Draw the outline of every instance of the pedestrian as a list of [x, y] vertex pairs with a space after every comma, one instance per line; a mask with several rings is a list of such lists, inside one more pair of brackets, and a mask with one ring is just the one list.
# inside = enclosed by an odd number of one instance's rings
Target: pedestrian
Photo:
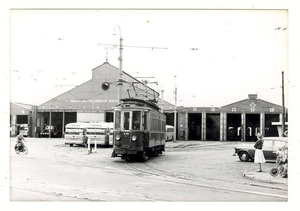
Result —
[[262, 149], [263, 147], [263, 136], [261, 134], [257, 134], [257, 136], [258, 140], [256, 142], [254, 146], [255, 150], [254, 161], [254, 163], [258, 163], [259, 165], [259, 170], [256, 172], [262, 172], [261, 164], [266, 162]]
[[79, 133], [82, 135], [82, 139], [84, 147], [87, 147], [88, 145], [88, 138], [86, 134], [87, 133], [87, 129], [85, 127], [82, 132], [83, 133]]

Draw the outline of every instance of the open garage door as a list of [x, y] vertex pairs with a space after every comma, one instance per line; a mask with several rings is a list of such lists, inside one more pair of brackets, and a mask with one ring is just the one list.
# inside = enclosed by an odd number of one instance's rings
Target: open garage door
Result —
[[256, 141], [257, 139], [256, 134], [259, 133], [260, 133], [260, 114], [246, 114], [246, 141]]
[[220, 114], [207, 114], [206, 125], [206, 140], [220, 140]]
[[278, 132], [277, 127], [276, 125], [272, 125], [272, 122], [278, 122], [280, 121], [279, 116], [279, 114], [265, 114], [265, 137], [267, 137], [278, 136]]
[[230, 141], [241, 141], [241, 136], [242, 134], [240, 133], [241, 123], [241, 114], [227, 114], [227, 140]]
[[188, 116], [188, 140], [201, 140], [201, 136], [202, 130], [201, 132], [202, 118], [202, 114], [200, 113], [189, 113]]

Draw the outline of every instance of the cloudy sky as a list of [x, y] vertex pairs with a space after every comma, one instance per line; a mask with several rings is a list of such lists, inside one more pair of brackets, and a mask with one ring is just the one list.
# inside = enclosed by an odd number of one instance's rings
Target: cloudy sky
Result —
[[[123, 39], [123, 70], [135, 77], [150, 77], [148, 81], [159, 82], [157, 89], [164, 90], [164, 99], [170, 102], [175, 103], [173, 91], [176, 85], [178, 92], [177, 106], [221, 106], [247, 98], [249, 94], [258, 94], [258, 98], [281, 105], [281, 72], [288, 76], [287, 62], [288, 26], [288, 14], [286, 10], [12, 10], [10, 16], [10, 74], [11, 101], [39, 105], [66, 91], [91, 79], [92, 69], [104, 63], [107, 57], [109, 64], [119, 67], [119, 51], [118, 47], [120, 35]], [[117, 35], [113, 35], [115, 28]], [[288, 92], [286, 87], [286, 96]]]

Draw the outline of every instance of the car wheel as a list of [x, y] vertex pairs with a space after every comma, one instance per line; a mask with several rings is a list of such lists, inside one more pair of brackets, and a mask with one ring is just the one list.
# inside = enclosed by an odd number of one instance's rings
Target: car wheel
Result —
[[244, 162], [248, 161], [250, 158], [249, 154], [246, 152], [240, 152], [239, 155], [239, 159]]

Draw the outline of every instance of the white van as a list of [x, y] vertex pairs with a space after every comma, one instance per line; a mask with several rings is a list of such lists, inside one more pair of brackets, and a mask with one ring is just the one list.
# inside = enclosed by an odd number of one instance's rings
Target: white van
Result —
[[174, 139], [174, 126], [168, 125], [166, 125], [165, 140], [168, 141], [173, 141]]

